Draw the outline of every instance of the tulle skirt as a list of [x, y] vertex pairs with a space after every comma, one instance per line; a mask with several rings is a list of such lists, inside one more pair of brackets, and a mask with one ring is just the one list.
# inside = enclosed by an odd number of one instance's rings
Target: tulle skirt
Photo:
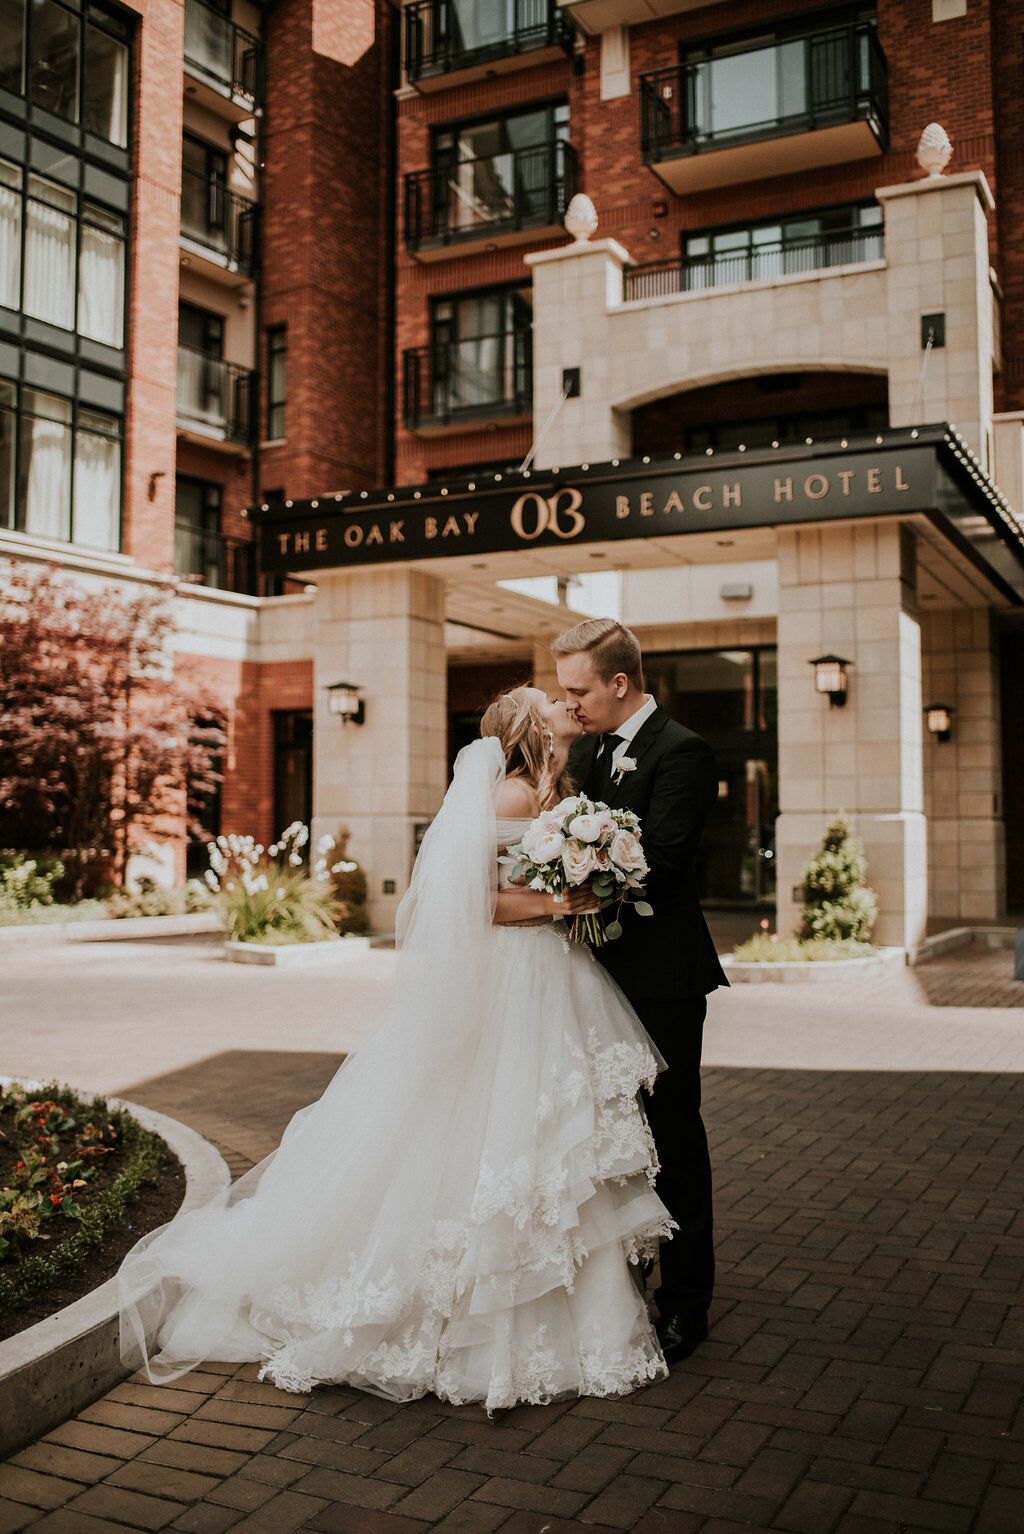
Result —
[[448, 1035], [393, 1015], [339, 1070], [319, 1101], [294, 1116], [277, 1151], [214, 1200], [143, 1238], [126, 1257], [120, 1271], [122, 1352], [129, 1366], [144, 1364], [153, 1381], [173, 1379], [205, 1359], [262, 1362], [261, 1375], [286, 1390], [305, 1391], [320, 1382], [342, 1382], [400, 1401], [431, 1392], [452, 1403], [483, 1402], [489, 1410], [573, 1394], [618, 1395], [667, 1371], [631, 1267], [673, 1228], [654, 1187], [655, 1151], [637, 1093], [664, 1065], [632, 1010], [587, 949], [569, 947], [559, 929], [491, 929], [487, 995], [472, 999], [473, 1024]]

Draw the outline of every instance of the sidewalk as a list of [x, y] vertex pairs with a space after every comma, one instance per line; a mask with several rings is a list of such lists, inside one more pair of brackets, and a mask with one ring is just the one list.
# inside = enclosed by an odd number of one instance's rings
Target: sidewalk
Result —
[[[130, 1381], [0, 1467], [0, 1534], [24, 1528], [66, 1534], [112, 1529], [375, 1534], [470, 1534], [632, 1530], [640, 1534], [748, 1534], [753, 1529], [836, 1534], [1018, 1534], [1024, 1522], [1024, 1441], [1021, 1430], [1024, 1311], [1019, 1282], [1024, 1249], [1024, 1011], [988, 954], [967, 955], [837, 993], [750, 986], [714, 997], [704, 1094], [716, 1176], [720, 1275], [710, 1340], [667, 1380], [625, 1400], [518, 1409], [495, 1420], [429, 1400], [398, 1407], [344, 1389], [295, 1398], [255, 1382], [255, 1367], [212, 1366], [161, 1390]], [[218, 1141], [237, 1171], [271, 1149], [291, 1112], [323, 1088], [341, 1053], [372, 1026], [390, 956], [372, 954], [325, 998], [323, 978], [263, 989], [224, 974], [201, 944], [112, 957], [108, 951], [4, 976], [5, 991], [32, 995], [35, 1027], [0, 1025], [7, 1069], [45, 1075], [72, 1045], [90, 1081], [181, 1117]], [[87, 998], [89, 1014], [68, 1020], [68, 996]]]

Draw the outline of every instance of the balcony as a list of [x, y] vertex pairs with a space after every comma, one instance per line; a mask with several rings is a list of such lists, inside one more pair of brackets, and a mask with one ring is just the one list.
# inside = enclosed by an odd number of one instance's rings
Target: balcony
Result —
[[195, 89], [185, 88], [189, 97], [223, 117], [238, 123], [261, 111], [263, 88], [263, 53], [259, 39], [201, 0], [186, 0], [184, 24], [184, 70]]
[[564, 57], [571, 52], [575, 30], [555, 0], [506, 0], [495, 8], [478, 5], [475, 0], [415, 0], [403, 8], [406, 79], [423, 92]]
[[881, 227], [866, 227], [837, 231], [829, 231], [799, 239], [760, 244], [737, 252], [719, 251], [705, 255], [684, 257], [668, 263], [652, 263], [626, 268], [623, 274], [625, 303], [653, 299], [680, 293], [702, 291], [748, 282], [765, 282], [884, 258], [884, 236]]
[[562, 140], [407, 174], [405, 178], [404, 229], [406, 248], [421, 261], [441, 260], [454, 254], [464, 254], [556, 236], [564, 232], [562, 218], [577, 187], [577, 155], [571, 146]]
[[257, 595], [256, 544], [250, 541], [226, 537], [215, 531], [178, 519], [175, 523], [174, 547], [175, 571], [181, 579], [200, 585], [239, 594]]
[[244, 453], [250, 449], [255, 436], [256, 374], [251, 370], [225, 361], [219, 357], [190, 346], [179, 344], [177, 358], [177, 426], [179, 435], [207, 446], [220, 447], [229, 452]]
[[589, 35], [598, 35], [613, 28], [636, 26], [673, 15], [702, 9], [714, 4], [718, 0], [558, 0], [561, 7], [581, 31]]
[[532, 420], [532, 335], [526, 328], [440, 346], [411, 349], [403, 353], [403, 414], [406, 428], [421, 435], [451, 434], [473, 424], [499, 421], [510, 425]]
[[697, 62], [684, 63], [641, 76], [641, 130], [643, 159], [675, 193], [689, 193], [814, 169], [885, 153], [888, 129], [886, 63], [873, 26], [859, 22], [751, 47]]
[[259, 207], [257, 203], [230, 190], [220, 178], [183, 168], [180, 230], [181, 264], [217, 281], [232, 286], [241, 285], [252, 277], [257, 264]]

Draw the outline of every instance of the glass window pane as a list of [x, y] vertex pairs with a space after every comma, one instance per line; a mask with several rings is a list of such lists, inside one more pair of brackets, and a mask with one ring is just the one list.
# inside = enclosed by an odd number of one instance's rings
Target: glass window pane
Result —
[[[81, 334], [108, 345], [119, 347], [123, 344], [124, 282], [124, 244], [121, 238], [89, 223], [82, 222], [80, 252], [78, 329]], [[86, 207], [87, 216], [94, 211]]]
[[0, 380], [0, 526], [11, 527], [15, 526], [15, 435], [16, 425], [14, 384]]
[[67, 540], [69, 535], [71, 466], [71, 403], [56, 397], [25, 389], [20, 431], [18, 483], [22, 525], [26, 531], [45, 537]]
[[21, 173], [17, 167], [5, 161], [0, 161], [0, 304], [12, 309], [18, 309], [20, 301], [21, 229], [22, 214]]
[[25, 11], [25, 0], [0, 0], [0, 86], [18, 95], [24, 95]]
[[54, 325], [67, 329], [74, 329], [75, 293], [73, 276], [74, 264], [74, 194], [30, 176], [27, 209], [27, 229], [25, 275], [25, 312]]
[[30, 64], [31, 98], [35, 104], [72, 121], [78, 120], [78, 99], [80, 24], [79, 17], [50, 0], [32, 0], [32, 56]]
[[121, 147], [127, 146], [128, 51], [127, 46], [92, 24], [86, 24], [83, 123], [89, 130]]
[[[112, 433], [116, 430], [116, 421], [81, 409], [75, 443], [73, 537], [75, 542], [93, 548], [116, 552], [119, 545], [121, 458], [121, 444]], [[103, 433], [82, 429], [83, 425], [102, 427]]]

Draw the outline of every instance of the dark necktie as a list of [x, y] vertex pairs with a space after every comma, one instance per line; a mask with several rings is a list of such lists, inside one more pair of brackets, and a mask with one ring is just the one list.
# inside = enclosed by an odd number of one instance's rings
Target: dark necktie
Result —
[[600, 736], [602, 748], [596, 764], [595, 779], [595, 794], [597, 798], [606, 801], [612, 785], [612, 760], [614, 752], [623, 738], [613, 732]]

